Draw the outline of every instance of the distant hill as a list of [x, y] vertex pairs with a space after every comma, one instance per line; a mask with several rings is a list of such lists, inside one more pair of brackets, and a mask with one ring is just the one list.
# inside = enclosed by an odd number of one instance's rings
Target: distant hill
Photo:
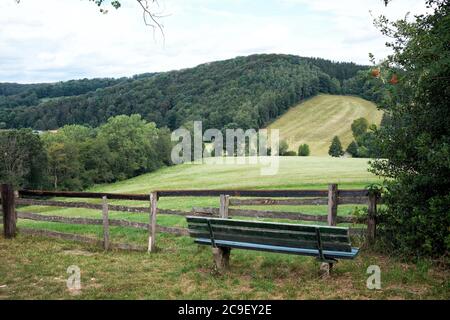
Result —
[[268, 127], [275, 128], [280, 130], [280, 138], [287, 141], [291, 150], [297, 151], [299, 144], [307, 143], [310, 147], [311, 155], [318, 156], [327, 155], [329, 147], [334, 136], [337, 135], [340, 139], [344, 148], [353, 140], [351, 128], [352, 122], [356, 119], [363, 117], [367, 119], [369, 123], [379, 125], [382, 117], [382, 111], [378, 110], [375, 104], [371, 102], [358, 97], [349, 96], [327, 95], [318, 95], [290, 109]]
[[9, 128], [28, 127], [41, 130], [55, 129], [67, 124], [81, 124], [97, 126], [113, 115], [140, 113], [147, 121], [154, 121], [159, 126], [167, 126], [174, 129], [192, 120], [204, 120], [204, 127], [215, 128], [239, 127], [244, 129], [264, 127], [297, 103], [320, 93], [339, 94], [344, 82], [366, 68], [352, 63], [339, 63], [317, 58], [304, 58], [296, 56], [271, 54], [242, 57], [200, 65], [194, 68], [156, 74], [143, 74], [132, 78], [79, 80], [52, 84], [34, 84], [30, 85], [0, 84], [0, 126]]

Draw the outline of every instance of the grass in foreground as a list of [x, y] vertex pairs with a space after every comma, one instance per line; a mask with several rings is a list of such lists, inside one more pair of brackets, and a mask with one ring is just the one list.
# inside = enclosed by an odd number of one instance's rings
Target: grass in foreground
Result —
[[[395, 259], [364, 251], [353, 261], [341, 261], [336, 265], [334, 273], [330, 279], [321, 279], [318, 274], [318, 262], [313, 258], [238, 250], [232, 250], [230, 273], [220, 276], [213, 273], [210, 248], [196, 246], [190, 238], [162, 235], [158, 237], [159, 252], [154, 254], [122, 252], [118, 251], [105, 253], [99, 249], [69, 242], [19, 235], [15, 240], [6, 240], [0, 236], [0, 299], [273, 299], [450, 299], [449, 273], [423, 261], [415, 265], [400, 262]], [[66, 286], [67, 268], [76, 264], [81, 270], [81, 291], [69, 291]], [[368, 265], [380, 265], [382, 290], [369, 290], [366, 286]]]

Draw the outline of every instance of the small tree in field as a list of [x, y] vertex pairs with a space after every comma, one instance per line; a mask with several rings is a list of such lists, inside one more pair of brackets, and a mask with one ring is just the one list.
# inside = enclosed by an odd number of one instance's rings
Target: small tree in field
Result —
[[341, 157], [344, 153], [342, 146], [342, 145], [338, 136], [335, 136], [333, 139], [329, 149], [328, 154], [333, 157]]
[[369, 128], [369, 123], [367, 119], [362, 117], [363, 118], [361, 118], [354, 120], [351, 126], [352, 132], [355, 139], [356, 139], [366, 133]]
[[288, 151], [284, 153], [283, 156], [297, 156], [297, 153], [294, 151]]
[[308, 144], [303, 144], [299, 146], [298, 152], [298, 156], [309, 156], [310, 154], [310, 149]]
[[358, 157], [358, 144], [354, 141], [352, 141], [347, 148], [346, 151], [348, 153], [353, 157]]
[[279, 149], [279, 155], [281, 156], [285, 156], [285, 155], [288, 151], [289, 147], [288, 143], [284, 140], [282, 140], [281, 142], [280, 140]]

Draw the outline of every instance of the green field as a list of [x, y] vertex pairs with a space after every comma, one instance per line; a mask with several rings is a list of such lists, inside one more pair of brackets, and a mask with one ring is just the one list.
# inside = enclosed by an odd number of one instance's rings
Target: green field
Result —
[[144, 175], [124, 181], [106, 185], [100, 185], [91, 189], [91, 191], [132, 193], [147, 193], [153, 190], [182, 189], [222, 189], [226, 188], [239, 189], [270, 189], [323, 188], [330, 183], [337, 183], [347, 188], [362, 188], [369, 183], [380, 181], [377, 177], [368, 172], [368, 159], [352, 158], [296, 157], [279, 157], [278, 172], [274, 175], [262, 176], [260, 168], [265, 164], [214, 164], [212, 159], [206, 159], [204, 164], [186, 164], [169, 167]]
[[[139, 176], [135, 178], [107, 185], [100, 185], [88, 190], [94, 192], [148, 194], [154, 190], [189, 189], [325, 189], [329, 183], [338, 183], [341, 189], [361, 189], [372, 183], [380, 182], [380, 179], [368, 172], [368, 159], [311, 157], [279, 157], [279, 167], [277, 175], [261, 176], [261, 164], [228, 164], [216, 165], [207, 160], [205, 164], [186, 164], [164, 168], [155, 172]], [[219, 197], [171, 197], [159, 199], [158, 208], [189, 211], [194, 207], [219, 207]], [[69, 208], [65, 209], [52, 207], [27, 207], [26, 211], [72, 216], [81, 216], [98, 217], [98, 212], [91, 210]], [[314, 214], [326, 214], [327, 210], [326, 206], [280, 206], [262, 207], [256, 206], [251, 209], [268, 209], [276, 211], [302, 212]], [[159, 215], [158, 223], [169, 226], [185, 226], [183, 217]], [[113, 217], [132, 219], [138, 221], [146, 221], [147, 217], [142, 215], [131, 215], [127, 213], [112, 213]], [[339, 206], [339, 214], [346, 215], [354, 213], [355, 205]], [[116, 204], [143, 206], [148, 206], [146, 202], [120, 201], [110, 201]], [[87, 200], [91, 202], [100, 202], [100, 200]], [[38, 224], [35, 222], [25, 222], [29, 224]]]
[[[214, 273], [210, 248], [196, 246], [190, 238], [158, 233], [157, 240], [158, 252], [153, 254], [115, 251], [105, 252], [98, 248], [72, 242], [27, 236], [20, 234], [15, 240], [0, 239], [0, 299], [244, 299], [382, 299], [429, 298], [448, 299], [449, 280], [448, 273], [428, 261], [422, 261], [417, 264], [407, 264], [397, 259], [363, 249], [361, 255], [355, 261], [341, 261], [336, 267], [331, 279], [321, 279], [318, 274], [319, 263], [313, 258], [237, 250], [233, 250], [231, 257], [231, 271], [223, 276]], [[281, 157], [278, 175], [261, 177], [258, 165], [195, 165], [189, 164], [171, 167], [125, 181], [93, 188], [89, 191], [136, 193], [148, 193], [152, 190], [171, 189], [220, 189], [224, 188], [269, 189], [322, 189], [332, 182], [339, 183], [341, 188], [360, 188], [379, 180], [367, 171], [367, 159], [312, 157]], [[18, 227], [28, 227], [87, 235], [102, 239], [102, 226], [83, 226], [58, 223], [19, 220]], [[216, 198], [161, 198], [158, 204], [160, 208], [189, 210], [194, 206], [218, 206], [220, 201]], [[102, 213], [95, 210], [47, 207], [23, 207], [18, 210], [53, 215], [100, 218]], [[146, 231], [120, 227], [110, 227], [111, 241], [146, 245], [148, 235]], [[374, 264], [379, 265], [382, 271], [382, 290], [370, 290], [366, 288], [367, 267]], [[75, 264], [81, 268], [81, 291], [71, 291], [66, 288], [67, 268]], [[186, 227], [185, 218], [178, 216], [158, 215], [158, 225]], [[326, 214], [326, 206], [278, 207], [269, 209], [296, 211], [318, 214]], [[148, 215], [111, 212], [109, 218], [148, 222]], [[339, 215], [352, 214], [356, 206], [339, 206]], [[118, 201], [128, 205], [148, 206], [147, 202]], [[358, 237], [352, 240], [355, 246], [364, 245]]]
[[[148, 193], [154, 190], [187, 189], [326, 189], [329, 183], [338, 183], [340, 188], [355, 189], [361, 189], [371, 183], [380, 182], [379, 178], [368, 172], [368, 159], [343, 158], [305, 157], [280, 157], [277, 175], [261, 176], [261, 164], [227, 165], [229, 164], [218, 165], [207, 162], [201, 165], [187, 164], [165, 168], [156, 172], [144, 175], [118, 183], [94, 187], [89, 191], [120, 193]], [[161, 208], [172, 209], [191, 210], [193, 206], [218, 206], [218, 198], [162, 198], [159, 205]], [[325, 213], [326, 208], [311, 207], [311, 211]], [[290, 210], [304, 210], [305, 206], [301, 208], [290, 208]], [[272, 209], [283, 209], [276, 206]]]
[[367, 119], [370, 124], [380, 124], [383, 112], [378, 110], [375, 104], [371, 102], [358, 97], [349, 96], [327, 95], [322, 94], [308, 100], [292, 108], [271, 124], [268, 129], [280, 129], [280, 138], [287, 141], [291, 150], [297, 151], [299, 144], [307, 143], [310, 147], [311, 155], [320, 156], [328, 155], [328, 151], [332, 138], [337, 135], [340, 139], [344, 148], [348, 146], [353, 139], [351, 129], [351, 125], [354, 120], [363, 117]]

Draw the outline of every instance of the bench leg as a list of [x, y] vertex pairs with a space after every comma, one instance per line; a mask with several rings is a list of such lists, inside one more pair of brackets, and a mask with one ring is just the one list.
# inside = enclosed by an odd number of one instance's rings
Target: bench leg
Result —
[[229, 261], [231, 249], [222, 247], [218, 247], [216, 248], [212, 248], [213, 255], [214, 261], [216, 267], [219, 272], [223, 271], [227, 271], [229, 268]]
[[333, 266], [333, 263], [323, 262], [320, 267], [320, 276], [324, 278], [326, 278], [330, 277]]

